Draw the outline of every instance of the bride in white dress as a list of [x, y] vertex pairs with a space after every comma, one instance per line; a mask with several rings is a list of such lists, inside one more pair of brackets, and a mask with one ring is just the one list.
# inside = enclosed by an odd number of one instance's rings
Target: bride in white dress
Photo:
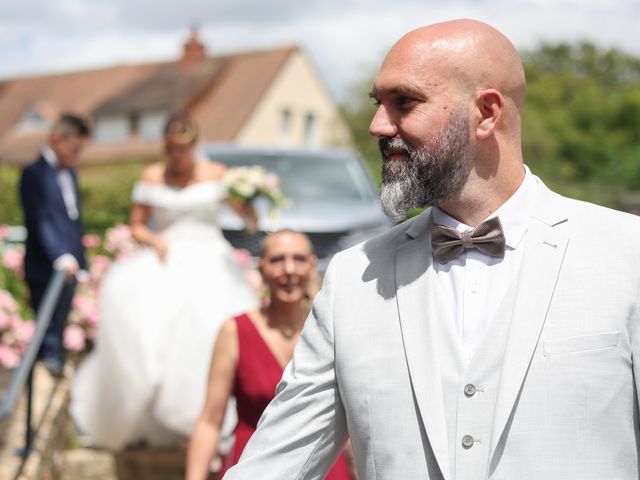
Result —
[[[189, 435], [204, 402], [208, 367], [217, 331], [222, 322], [235, 314], [257, 307], [257, 298], [245, 281], [241, 270], [230, 257], [231, 249], [216, 223], [217, 210], [227, 194], [220, 180], [225, 170], [224, 165], [208, 162], [194, 162], [193, 154], [198, 128], [186, 115], [176, 115], [169, 120], [165, 129], [166, 164], [156, 164], [147, 168], [134, 188], [131, 227], [134, 238], [147, 247], [141, 252], [114, 265], [104, 280], [101, 296], [101, 319], [96, 346], [79, 368], [72, 386], [71, 416], [93, 445], [114, 449], [140, 443], [157, 446], [173, 445]], [[249, 228], [255, 228], [255, 215], [249, 206], [234, 204], [233, 208], [246, 219]]]

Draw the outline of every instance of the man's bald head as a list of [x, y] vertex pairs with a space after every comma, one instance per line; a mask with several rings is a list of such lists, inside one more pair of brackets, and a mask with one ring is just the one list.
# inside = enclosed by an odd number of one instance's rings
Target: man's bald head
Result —
[[397, 56], [402, 57], [413, 56], [415, 68], [437, 68], [448, 78], [460, 82], [461, 86], [475, 90], [494, 88], [501, 92], [504, 96], [512, 100], [517, 109], [521, 110], [524, 101], [525, 85], [524, 69], [518, 52], [507, 37], [490, 25], [474, 20], [462, 19], [439, 23], [419, 28], [404, 35], [392, 48], [384, 62]]

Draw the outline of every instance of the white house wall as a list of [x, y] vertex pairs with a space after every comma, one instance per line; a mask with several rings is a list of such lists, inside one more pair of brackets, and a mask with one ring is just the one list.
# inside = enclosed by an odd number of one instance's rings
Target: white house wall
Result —
[[[308, 60], [299, 52], [294, 52], [282, 69], [234, 141], [240, 144], [251, 145], [274, 145], [296, 147], [348, 147], [351, 142], [349, 129], [340, 117], [336, 106]], [[310, 114], [314, 116], [316, 133], [314, 141], [305, 142], [305, 129], [306, 117]], [[289, 113], [289, 132], [282, 132], [283, 113], [286, 109]]]

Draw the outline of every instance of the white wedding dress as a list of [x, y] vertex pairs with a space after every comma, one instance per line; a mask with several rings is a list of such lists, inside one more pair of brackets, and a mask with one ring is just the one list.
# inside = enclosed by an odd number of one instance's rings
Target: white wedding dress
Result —
[[168, 244], [168, 255], [162, 263], [154, 250], [147, 249], [113, 265], [104, 280], [101, 292], [101, 321], [95, 348], [79, 367], [72, 386], [71, 416], [92, 445], [115, 449], [142, 442], [154, 446], [171, 445], [190, 433], [204, 403], [210, 359], [218, 329], [226, 318], [257, 307], [256, 295], [244, 280], [243, 273], [231, 258], [231, 247], [224, 238], [216, 223], [216, 215], [226, 192], [221, 183], [202, 182], [181, 189], [138, 182], [134, 188], [133, 201], [151, 206], [153, 227], [161, 232]]

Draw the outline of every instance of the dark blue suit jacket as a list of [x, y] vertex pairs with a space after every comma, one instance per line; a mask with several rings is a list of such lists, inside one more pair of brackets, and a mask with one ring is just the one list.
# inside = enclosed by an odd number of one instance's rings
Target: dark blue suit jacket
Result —
[[[69, 217], [56, 176], [57, 172], [41, 155], [36, 161], [23, 169], [20, 184], [20, 193], [28, 235], [26, 243], [25, 262], [25, 280], [31, 285], [42, 285], [47, 283], [52, 274], [54, 260], [64, 254], [69, 253], [75, 257], [81, 268], [85, 268], [84, 249], [81, 242], [83, 229], [80, 217], [74, 221]], [[75, 172], [71, 171], [79, 212], [80, 206], [77, 180]]]

